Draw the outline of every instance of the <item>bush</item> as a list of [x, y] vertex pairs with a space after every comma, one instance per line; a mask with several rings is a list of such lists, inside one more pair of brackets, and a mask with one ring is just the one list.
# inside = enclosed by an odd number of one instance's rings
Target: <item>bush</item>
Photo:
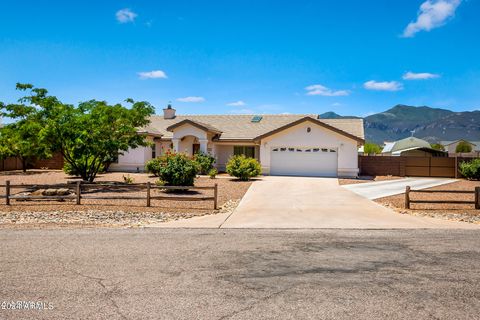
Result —
[[480, 159], [475, 159], [469, 162], [464, 162], [460, 163], [459, 168], [459, 170], [464, 177], [470, 180], [480, 180]]
[[261, 172], [261, 167], [259, 163], [256, 159], [252, 158], [248, 158], [243, 155], [237, 155], [230, 158], [226, 166], [226, 170], [229, 175], [236, 177], [243, 181], [248, 181], [252, 177], [258, 176]]
[[160, 169], [162, 161], [158, 158], [155, 158], [146, 162], [145, 169], [146, 171], [155, 175], [156, 176], [158, 176]]
[[128, 174], [125, 176], [124, 174], [123, 177], [124, 183], [128, 184], [132, 184], [134, 183], [134, 179]]
[[217, 169], [213, 168], [208, 172], [208, 174], [211, 179], [215, 179], [218, 172]]
[[167, 152], [166, 154], [159, 157], [148, 162], [146, 166], [147, 170], [160, 178], [164, 182], [166, 186], [194, 186], [194, 180], [199, 170], [199, 165], [193, 159], [182, 153]]
[[364, 154], [379, 154], [382, 152], [382, 148], [378, 145], [374, 143], [370, 142], [366, 142], [364, 146]]
[[213, 164], [215, 163], [215, 158], [212, 156], [208, 154], [202, 153], [198, 153], [194, 155], [194, 160], [198, 163], [199, 167], [200, 168], [199, 173], [203, 175], [208, 174], [211, 169], [213, 168]]

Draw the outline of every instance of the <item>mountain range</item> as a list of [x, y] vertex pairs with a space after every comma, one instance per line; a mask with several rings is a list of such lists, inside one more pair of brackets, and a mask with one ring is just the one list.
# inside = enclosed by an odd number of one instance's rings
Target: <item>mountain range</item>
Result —
[[[434, 108], [423, 106], [418, 107], [403, 105], [397, 105], [392, 108], [383, 112], [374, 114], [364, 117], [365, 140], [381, 144], [385, 141], [393, 141], [408, 137], [413, 134], [415, 137], [424, 139], [432, 143], [438, 142], [444, 140], [455, 140], [460, 139], [480, 141], [480, 111], [472, 111], [456, 112], [444, 109]], [[334, 112], [330, 111], [319, 115], [319, 118], [361, 118], [353, 116], [341, 116]]]

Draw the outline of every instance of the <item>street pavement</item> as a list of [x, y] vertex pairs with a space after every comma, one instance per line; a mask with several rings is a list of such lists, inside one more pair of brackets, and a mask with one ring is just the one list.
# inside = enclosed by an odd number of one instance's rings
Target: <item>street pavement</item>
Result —
[[400, 230], [346, 230], [178, 229], [156, 229], [27, 230], [0, 230], [0, 301], [42, 301], [53, 308], [46, 310], [0, 310], [0, 319], [368, 319], [478, 319], [480, 314], [480, 232], [472, 230], [436, 230], [432, 229]]

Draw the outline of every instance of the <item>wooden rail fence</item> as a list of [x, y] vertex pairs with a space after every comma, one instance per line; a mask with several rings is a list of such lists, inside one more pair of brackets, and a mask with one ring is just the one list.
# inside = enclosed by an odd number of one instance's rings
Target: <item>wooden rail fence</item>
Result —
[[[213, 186], [161, 186], [153, 185], [149, 182], [142, 184], [85, 184], [78, 181], [74, 184], [19, 184], [15, 185], [10, 183], [10, 181], [6, 181], [5, 184], [0, 186], [5, 188], [5, 195], [0, 196], [0, 198], [5, 198], [5, 204], [10, 205], [12, 200], [75, 200], [76, 205], [81, 205], [82, 199], [89, 200], [146, 200], [146, 206], [150, 208], [152, 200], [165, 200], [188, 201], [213, 201], [214, 209], [218, 209], [218, 183]], [[129, 191], [135, 191], [146, 190], [146, 196], [116, 196], [94, 195], [82, 194], [82, 191], [86, 191], [89, 189], [97, 189], [104, 188], [101, 190], [130, 189]], [[12, 195], [12, 189], [53, 189], [63, 188], [72, 190], [75, 194], [63, 195]], [[213, 196], [178, 196], [152, 195], [153, 189], [166, 190], [213, 190]]]
[[[480, 209], [480, 187], [475, 187], [474, 191], [460, 190], [412, 190], [410, 186], [407, 185], [405, 195], [405, 208], [410, 209], [411, 203], [436, 203], [459, 204], [474, 204], [475, 209]], [[413, 200], [409, 197], [411, 193], [442, 193], [465, 194], [474, 194], [474, 200]]]

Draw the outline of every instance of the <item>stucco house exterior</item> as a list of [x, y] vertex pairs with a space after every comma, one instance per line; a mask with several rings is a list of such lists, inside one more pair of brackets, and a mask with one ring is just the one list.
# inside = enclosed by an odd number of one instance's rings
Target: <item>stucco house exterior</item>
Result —
[[[469, 156], [476, 157], [480, 156], [480, 141], [469, 141], [461, 139], [460, 140], [448, 141], [441, 141], [440, 144], [444, 146], [445, 150], [446, 151], [447, 151], [450, 156]], [[472, 152], [468, 153], [456, 153], [456, 149], [458, 145], [460, 142], [464, 142], [470, 145], [472, 149]]]
[[300, 114], [264, 115], [176, 115], [176, 111], [169, 105], [164, 111], [163, 116], [152, 116], [150, 125], [139, 131], [146, 134], [148, 140], [155, 142], [152, 148], [142, 147], [130, 150], [119, 156], [118, 162], [111, 165], [111, 171], [142, 171], [147, 161], [160, 155], [170, 149], [191, 155], [197, 152], [209, 153], [215, 157], [218, 170], [223, 171], [229, 158], [233, 155], [240, 154], [256, 158], [261, 164], [263, 174], [272, 175], [336, 176], [343, 177], [354, 177], [359, 174], [357, 148], [364, 144], [363, 119], [318, 119], [317, 115]]

